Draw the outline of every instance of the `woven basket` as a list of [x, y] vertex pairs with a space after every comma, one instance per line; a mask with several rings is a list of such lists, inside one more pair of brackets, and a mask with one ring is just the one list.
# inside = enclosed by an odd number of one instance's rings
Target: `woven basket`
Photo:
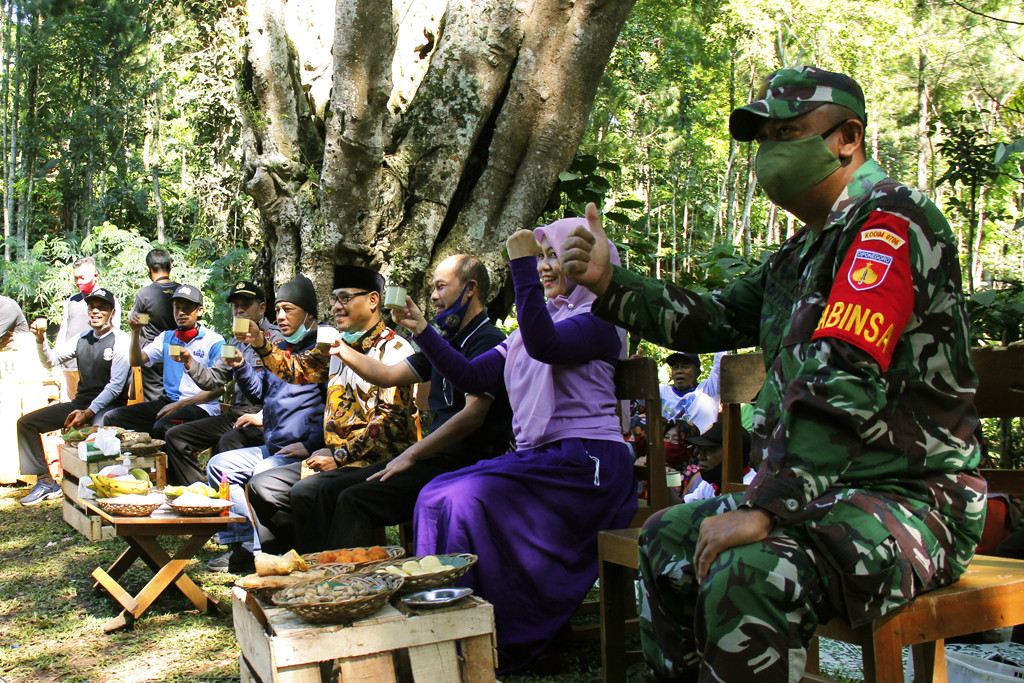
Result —
[[273, 586], [261, 586], [261, 582], [272, 577], [261, 577], [252, 574], [235, 581], [235, 585], [254, 595], [264, 602], [271, 603], [274, 595], [283, 589], [291, 586], [324, 579], [352, 572], [354, 566], [350, 564], [342, 564], [324, 565], [308, 572], [297, 572], [285, 577], [274, 577], [283, 580], [282, 584]]
[[[451, 586], [475, 564], [478, 558], [472, 554], [443, 554], [436, 556], [442, 564], [449, 566], [439, 571], [417, 575], [404, 577], [404, 582], [399, 592], [403, 594]], [[384, 573], [384, 567], [394, 562], [381, 561], [373, 564], [372, 571], [377, 575], [392, 575]], [[358, 573], [370, 571], [371, 567], [357, 567]], [[405, 561], [421, 560], [423, 556], [405, 558]]]
[[218, 516], [223, 512], [230, 509], [232, 502], [228, 500], [211, 499], [211, 505], [197, 506], [191, 506], [175, 504], [176, 503], [172, 500], [167, 503], [172, 509], [180, 514], [187, 516]]
[[[272, 598], [274, 604], [289, 610], [311, 623], [347, 623], [375, 613], [401, 588], [403, 581], [401, 577], [388, 575], [344, 574], [335, 577], [296, 585], [278, 591]], [[354, 593], [353, 597], [333, 599], [328, 595], [319, 600], [308, 595], [308, 591], [322, 588], [331, 591], [336, 587], [349, 589]]]
[[[367, 562], [357, 563], [353, 563], [358, 567], [362, 567], [381, 562], [393, 563], [394, 559], [404, 556], [406, 550], [400, 546], [383, 546], [383, 549], [388, 553], [388, 557], [382, 560], [375, 560]], [[316, 565], [321, 566], [318, 562], [321, 552], [303, 554], [302, 557], [310, 566]], [[361, 548], [347, 548], [353, 551], [358, 549], [369, 550], [368, 546]]]
[[100, 509], [109, 514], [117, 516], [140, 517], [151, 515], [150, 514], [162, 505], [163, 501], [159, 501], [150, 503], [130, 503], [120, 502], [115, 498], [108, 498], [104, 499], [97, 499], [95, 502]]

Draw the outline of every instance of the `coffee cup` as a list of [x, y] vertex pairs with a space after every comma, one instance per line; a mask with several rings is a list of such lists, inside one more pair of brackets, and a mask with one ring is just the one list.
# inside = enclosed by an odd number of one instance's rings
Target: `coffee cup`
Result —
[[169, 355], [175, 360], [179, 360], [181, 355], [182, 345], [172, 344], [169, 347]]
[[237, 348], [233, 346], [229, 345], [225, 345], [222, 349], [222, 356], [227, 360], [233, 360], [237, 355]]
[[234, 317], [233, 322], [233, 332], [236, 334], [245, 334], [249, 332], [250, 328], [250, 319], [243, 317]]
[[320, 325], [317, 329], [317, 344], [330, 346], [333, 345], [339, 336], [338, 331], [333, 327], [329, 325]]
[[669, 470], [666, 474], [666, 483], [669, 488], [673, 488], [681, 486], [681, 473], [676, 470]]
[[137, 315], [139, 324], [145, 325], [149, 324], [150, 320], [150, 314], [146, 313], [141, 313]]

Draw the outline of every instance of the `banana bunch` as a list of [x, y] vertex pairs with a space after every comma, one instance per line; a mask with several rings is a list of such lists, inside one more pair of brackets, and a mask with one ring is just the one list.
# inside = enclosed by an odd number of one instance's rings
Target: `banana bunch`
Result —
[[[100, 475], [93, 475], [87, 487], [95, 491], [98, 498], [111, 498], [123, 495], [144, 495], [149, 492], [151, 485], [147, 474], [142, 469], [132, 470], [132, 479], [126, 479], [111, 478]], [[139, 474], [144, 475], [144, 479]]]
[[210, 498], [219, 498], [219, 491], [201, 482], [196, 482], [185, 486], [166, 486], [164, 490], [165, 495], [170, 499], [174, 499], [186, 493], [193, 493], [206, 496]]

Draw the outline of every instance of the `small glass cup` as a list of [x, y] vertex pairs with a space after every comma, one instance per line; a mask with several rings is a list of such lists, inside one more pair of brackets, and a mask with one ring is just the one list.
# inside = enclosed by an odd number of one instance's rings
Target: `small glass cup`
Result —
[[146, 325], [150, 323], [150, 313], [141, 313], [137, 315], [138, 319], [138, 322], [143, 325]]
[[225, 345], [222, 349], [222, 356], [227, 360], [232, 360], [236, 358], [237, 354], [237, 348], [233, 346], [229, 345]]
[[169, 355], [176, 361], [180, 360], [182, 345], [172, 344], [169, 347]]
[[247, 334], [250, 329], [250, 319], [243, 317], [234, 317], [233, 322], [233, 333], [238, 334]]
[[320, 325], [317, 329], [317, 344], [329, 346], [333, 345], [339, 336], [338, 331], [333, 327], [329, 325]]
[[41, 317], [34, 320], [33, 327], [35, 329], [41, 329], [45, 331], [47, 328], [47, 320], [45, 317]]
[[666, 483], [668, 488], [675, 488], [681, 486], [681, 473], [677, 470], [668, 470], [666, 473]]
[[406, 301], [407, 291], [405, 287], [398, 285], [388, 285], [385, 292], [385, 296], [384, 307], [391, 310], [405, 307]]

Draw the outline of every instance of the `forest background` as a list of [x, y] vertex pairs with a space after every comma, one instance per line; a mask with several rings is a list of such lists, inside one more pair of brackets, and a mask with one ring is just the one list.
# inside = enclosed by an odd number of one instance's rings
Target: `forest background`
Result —
[[[332, 161], [331, 127], [340, 119], [337, 74], [332, 95], [319, 94], [306, 38], [290, 23], [276, 59], [296, 64], [289, 87], [302, 99], [294, 156], [272, 137], [282, 117], [259, 89], [273, 74], [263, 65], [256, 34], [274, 34], [273, 13], [305, 16], [307, 26], [353, 8], [352, 21], [393, 21], [393, 41], [376, 53], [364, 25], [359, 58], [383, 63], [394, 50], [394, 85], [385, 115], [405, 120], [370, 132], [366, 140], [398, 139], [423, 118], [425, 93], [401, 94], [399, 56], [413, 54], [421, 73], [442, 63], [470, 3], [395, 0], [391, 17], [365, 14], [388, 3], [244, 0], [4, 0], [0, 31], [0, 155], [3, 232], [0, 291], [20, 302], [28, 315], [59, 319], [63, 300], [74, 291], [70, 265], [79, 254], [96, 256], [106, 284], [126, 301], [147, 281], [143, 260], [148, 249], [161, 244], [174, 254], [174, 279], [203, 287], [213, 325], [224, 327], [229, 313], [222, 297], [235, 279], [252, 277], [270, 292], [298, 270], [312, 275], [322, 290], [332, 262], [364, 262], [425, 292], [426, 274], [447, 251], [476, 244], [500, 284], [490, 312], [503, 318], [512, 304], [501, 263], [501, 243], [512, 230], [582, 213], [586, 201], [598, 201], [629, 268], [701, 289], [718, 288], [760, 261], [799, 226], [761, 193], [752, 173], [755, 146], [731, 141], [726, 122], [732, 108], [749, 100], [765, 74], [781, 66], [810, 64], [854, 75], [867, 92], [869, 153], [895, 178], [926, 191], [943, 209], [957, 233], [976, 343], [1020, 341], [1024, 314], [1024, 4], [1018, 0], [690, 0], [618, 0], [565, 2], [478, 0], [476, 8], [588, 15], [552, 30], [549, 41], [580, 40], [580, 32], [594, 30], [596, 67], [559, 87], [580, 92], [544, 93], [542, 99], [581, 99], [579, 132], [556, 130], [564, 144], [539, 162], [549, 178], [521, 190], [540, 196], [465, 226], [485, 202], [458, 199], [490, 181], [504, 113], [483, 114], [472, 144], [491, 156], [475, 168], [469, 152], [444, 200], [449, 216], [437, 216], [413, 172], [393, 183], [398, 200], [369, 210], [338, 199], [337, 160]], [[373, 171], [421, 163], [398, 143], [384, 143]], [[513, 46], [508, 80], [499, 96], [511, 100], [528, 53]], [[281, 198], [291, 202], [298, 227], [282, 227]], [[383, 183], [361, 191], [383, 196], [393, 191]], [[421, 223], [433, 225], [426, 237], [409, 237]], [[372, 212], [405, 215], [363, 223]], [[604, 53], [598, 26], [610, 26]], [[491, 44], [491, 64], [506, 57]], [[453, 90], [434, 92], [433, 107]], [[262, 180], [277, 194], [268, 201]], [[529, 43], [529, 25], [517, 36]]]

